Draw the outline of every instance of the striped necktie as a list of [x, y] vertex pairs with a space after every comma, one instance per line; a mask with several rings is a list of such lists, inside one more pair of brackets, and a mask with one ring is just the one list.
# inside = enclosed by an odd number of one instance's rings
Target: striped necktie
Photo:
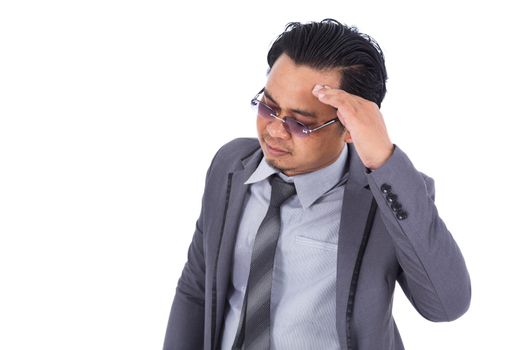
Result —
[[[281, 220], [280, 209], [282, 203], [297, 192], [293, 183], [287, 183], [276, 175], [271, 180], [272, 189], [269, 207], [256, 235], [252, 252], [250, 270], [241, 317], [240, 331], [232, 349], [237, 349], [244, 339], [243, 349], [250, 350], [270, 350], [270, 315], [272, 276], [276, 248], [280, 233]], [[242, 323], [244, 319], [244, 330]]]

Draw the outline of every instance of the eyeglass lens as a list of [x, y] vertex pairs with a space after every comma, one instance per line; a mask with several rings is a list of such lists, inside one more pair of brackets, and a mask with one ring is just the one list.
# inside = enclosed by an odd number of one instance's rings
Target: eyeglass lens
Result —
[[[284, 127], [288, 132], [300, 137], [307, 136], [308, 132], [307, 128], [303, 125], [299, 124], [294, 118], [284, 117]], [[258, 112], [260, 116], [266, 119], [270, 120], [274, 118], [275, 112], [263, 103], [259, 102], [258, 105]]]

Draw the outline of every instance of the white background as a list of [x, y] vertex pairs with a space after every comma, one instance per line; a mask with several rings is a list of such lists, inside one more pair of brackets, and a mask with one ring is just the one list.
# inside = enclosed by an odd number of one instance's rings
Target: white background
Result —
[[238, 136], [255, 136], [255, 117], [248, 100], [265, 84], [267, 49], [288, 22], [320, 20], [328, 16], [353, 25], [376, 39], [384, 50], [389, 75], [388, 92], [382, 108], [391, 139], [407, 153], [417, 168], [436, 179], [438, 211], [463, 251], [471, 275], [473, 292], [470, 311], [453, 323], [432, 323], [422, 318], [408, 302], [400, 288], [396, 289], [394, 314], [407, 349], [516, 349], [523, 346], [524, 313], [523, 250], [525, 181], [523, 170], [523, 84], [524, 80], [523, 17], [516, 1], [340, 1], [336, 2], [268, 1], [256, 3], [94, 0], [90, 1], [16, 1], [0, 2], [0, 349], [160, 349], [176, 284], [180, 274], [199, 211], [206, 169], [218, 147]]

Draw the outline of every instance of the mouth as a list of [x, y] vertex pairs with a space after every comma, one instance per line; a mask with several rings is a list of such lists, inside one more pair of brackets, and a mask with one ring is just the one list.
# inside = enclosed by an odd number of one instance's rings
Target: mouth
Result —
[[287, 154], [291, 153], [289, 152], [284, 149], [278, 147], [274, 147], [269, 144], [270, 143], [265, 142], [266, 149], [269, 154], [275, 156], [281, 156]]

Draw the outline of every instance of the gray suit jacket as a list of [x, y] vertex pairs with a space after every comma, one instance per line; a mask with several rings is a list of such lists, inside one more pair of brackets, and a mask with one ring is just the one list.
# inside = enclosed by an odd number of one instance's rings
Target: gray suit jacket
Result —
[[[349, 150], [349, 179], [345, 186], [338, 242], [336, 296], [336, 323], [341, 349], [364, 350], [404, 350], [392, 313], [393, 292], [396, 280], [416, 310], [424, 317], [432, 321], [451, 321], [465, 313], [469, 306], [471, 293], [470, 280], [462, 254], [434, 206], [434, 180], [416, 170], [404, 152], [396, 145], [393, 155], [382, 167], [370, 173], [361, 161], [352, 144], [348, 144]], [[188, 259], [179, 280], [168, 323], [164, 346], [164, 350], [210, 350], [219, 348], [237, 230], [248, 188], [244, 183], [255, 170], [263, 156], [257, 139], [236, 139], [222, 147], [215, 156], [207, 174], [200, 216], [197, 221], [196, 228], [188, 253]], [[397, 201], [406, 213], [406, 217], [398, 215], [392, 208]]]

